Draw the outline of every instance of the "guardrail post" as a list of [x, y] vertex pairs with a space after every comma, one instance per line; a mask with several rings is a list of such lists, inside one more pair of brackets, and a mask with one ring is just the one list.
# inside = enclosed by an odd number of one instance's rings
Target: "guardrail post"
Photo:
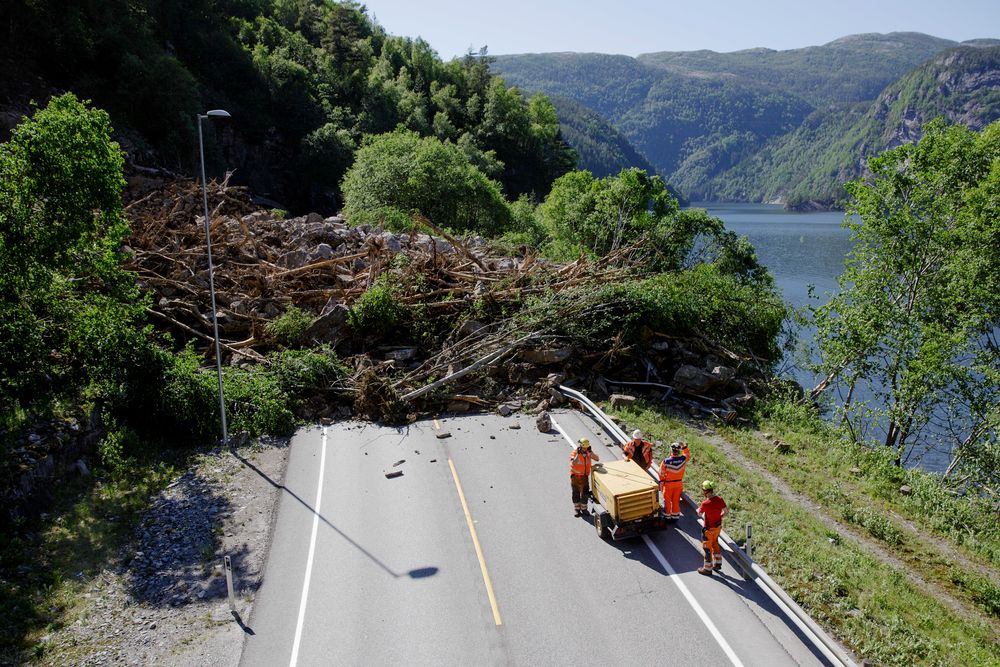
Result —
[[228, 596], [229, 607], [231, 611], [235, 613], [236, 611], [232, 577], [232, 568], [230, 556], [226, 555], [224, 558], [224, 566], [226, 577]]
[[747, 557], [752, 560], [752, 524], [748, 523], [746, 525], [746, 537], [744, 547], [744, 551]]

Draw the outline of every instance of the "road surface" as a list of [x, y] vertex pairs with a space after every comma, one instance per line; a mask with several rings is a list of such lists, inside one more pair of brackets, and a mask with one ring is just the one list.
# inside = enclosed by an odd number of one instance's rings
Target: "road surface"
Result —
[[780, 665], [826, 664], [771, 602], [727, 561], [720, 576], [705, 577], [694, 572], [701, 564], [700, 529], [690, 511], [677, 525], [643, 538], [608, 543], [598, 538], [590, 518], [574, 518], [568, 475], [570, 444], [586, 434], [603, 461], [622, 457], [587, 415], [563, 410], [552, 414], [559, 430], [539, 434], [530, 416], [477, 415], [443, 418], [396, 428], [353, 422], [304, 429], [294, 437], [263, 582], [255, 600], [241, 662], [243, 666], [308, 665], [595, 665], [599, 664]]

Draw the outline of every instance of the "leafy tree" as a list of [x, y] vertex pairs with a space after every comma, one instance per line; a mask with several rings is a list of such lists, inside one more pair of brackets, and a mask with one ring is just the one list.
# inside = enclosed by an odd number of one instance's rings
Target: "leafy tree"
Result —
[[471, 231], [489, 235], [501, 233], [509, 225], [510, 213], [497, 185], [471, 164], [464, 152], [455, 145], [430, 137], [421, 138], [417, 133], [402, 129], [388, 134], [366, 137], [342, 185], [345, 203], [344, 214], [354, 222], [376, 222], [381, 218], [390, 224], [407, 225], [412, 214], [419, 212], [436, 224], [460, 231]]
[[[919, 143], [897, 147], [869, 161], [870, 177], [849, 184], [851, 218], [845, 223], [853, 232], [855, 246], [839, 281], [842, 291], [814, 313], [825, 378], [814, 394], [837, 382], [850, 389], [860, 382], [872, 386], [872, 404], [846, 404], [844, 420], [859, 439], [866, 418], [883, 432], [882, 445], [895, 450], [899, 464], [916, 438], [945, 438], [958, 457], [973, 460], [996, 459], [1000, 381], [996, 361], [1000, 356], [996, 332], [1000, 319], [1000, 229], [1000, 122], [989, 126], [980, 134], [936, 121], [927, 126]], [[999, 474], [995, 467], [974, 471], [975, 478]]]
[[111, 127], [107, 113], [87, 107], [71, 94], [64, 94], [15, 128], [9, 142], [0, 146], [0, 398], [30, 405], [56, 393], [71, 394], [95, 379], [114, 381], [128, 364], [143, 340], [138, 325], [145, 308], [133, 276], [121, 269], [122, 245], [129, 232], [121, 201], [123, 156], [118, 145], [110, 139]]
[[710, 216], [702, 209], [681, 209], [659, 177], [649, 175], [641, 169], [629, 168], [612, 177], [596, 179], [587, 171], [570, 172], [556, 180], [548, 197], [539, 207], [538, 216], [549, 235], [548, 253], [565, 259], [586, 251], [601, 256], [626, 246], [638, 244], [647, 255], [649, 268], [656, 271], [678, 270], [704, 263], [715, 263], [721, 271], [747, 281], [771, 285], [770, 275], [758, 263], [753, 249], [747, 241], [726, 230], [721, 220]]

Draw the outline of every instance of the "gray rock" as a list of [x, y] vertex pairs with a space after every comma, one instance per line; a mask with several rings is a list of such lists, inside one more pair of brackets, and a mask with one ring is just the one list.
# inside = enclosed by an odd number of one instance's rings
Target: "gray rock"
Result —
[[334, 251], [332, 247], [327, 243], [320, 243], [316, 248], [314, 252], [314, 256], [318, 258], [323, 260], [332, 258], [334, 255]]
[[711, 370], [711, 374], [721, 382], [728, 382], [736, 376], [736, 371], [728, 366], [714, 366]]
[[696, 367], [689, 365], [681, 365], [675, 373], [673, 380], [673, 386], [680, 390], [698, 394], [703, 393], [719, 383], [720, 379], [716, 376]]
[[625, 406], [629, 406], [635, 403], [637, 399], [633, 396], [625, 394], [612, 394], [609, 399], [609, 403], [612, 408], [619, 408]]
[[574, 350], [570, 347], [565, 348], [541, 349], [526, 349], [520, 351], [519, 356], [522, 360], [528, 363], [541, 365], [559, 363], [563, 362], [572, 356]]
[[552, 427], [552, 422], [551, 417], [547, 411], [544, 411], [536, 417], [536, 426], [539, 431], [545, 433], [551, 431]]
[[306, 332], [306, 338], [319, 342], [336, 342], [340, 337], [341, 332], [347, 321], [348, 309], [343, 303], [336, 303], [327, 312], [312, 322]]
[[465, 337], [475, 333], [482, 329], [485, 325], [483, 323], [476, 320], [466, 320], [459, 328], [456, 333], [459, 337]]
[[382, 241], [384, 248], [392, 252], [401, 252], [401, 244], [399, 239], [396, 235], [386, 232], [377, 237]]

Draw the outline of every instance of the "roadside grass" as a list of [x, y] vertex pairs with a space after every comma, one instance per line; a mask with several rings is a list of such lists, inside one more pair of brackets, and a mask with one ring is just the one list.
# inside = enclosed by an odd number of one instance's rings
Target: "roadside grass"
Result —
[[[936, 583], [994, 618], [1000, 618], [1000, 589], [992, 578], [981, 571], [975, 571], [941, 553], [925, 537], [906, 528], [893, 519], [893, 513], [905, 518], [923, 530], [947, 541], [983, 570], [996, 568], [1000, 563], [1000, 522], [989, 504], [976, 499], [955, 497], [947, 493], [927, 472], [897, 468], [882, 453], [844, 444], [833, 430], [821, 424], [811, 424], [803, 418], [793, 420], [766, 418], [759, 427], [792, 446], [788, 453], [775, 453], [771, 443], [752, 431], [719, 426], [720, 434], [739, 448], [744, 455], [763, 466], [824, 508], [828, 514], [860, 528], [925, 579]], [[900, 494], [899, 489], [904, 483], [912, 487], [911, 495]]]
[[[790, 480], [795, 479], [810, 496], [818, 496], [834, 483], [878, 501], [877, 508], [889, 509], [958, 546], [968, 555], [981, 558], [1000, 570], [1000, 516], [988, 500], [958, 495], [940, 484], [937, 476], [917, 469], [904, 469], [893, 464], [891, 453], [847, 444], [833, 427], [822, 422], [803, 405], [774, 404], [761, 411], [759, 429], [780, 438], [792, 446], [792, 451], [784, 457], [790, 465], [776, 464], [768, 446], [751, 431], [721, 427], [719, 431], [741, 448], [744, 453]], [[912, 488], [909, 495], [900, 494], [903, 484]]]
[[113, 477], [105, 470], [96, 467], [93, 476], [66, 481], [58, 488], [50, 511], [34, 522], [20, 527], [16, 534], [0, 534], [0, 664], [21, 664], [32, 659], [45, 659], [47, 635], [69, 624], [78, 616], [87, 590], [109, 565], [114, 563], [120, 549], [129, 539], [151, 495], [163, 489], [183, 466], [182, 454], [176, 460], [155, 456], [133, 459], [128, 469]]
[[687, 473], [689, 489], [705, 478], [716, 481], [729, 507], [726, 530], [736, 537], [748, 522], [754, 525], [754, 557], [811, 616], [863, 659], [886, 665], [1000, 665], [994, 631], [986, 619], [968, 619], [955, 614], [929, 593], [917, 589], [903, 573], [880, 562], [849, 539], [829, 529], [808, 512], [783, 497], [766, 479], [730, 461], [725, 454], [680, 420], [662, 414], [654, 408], [643, 406], [619, 412], [629, 423], [667, 441], [683, 438], [692, 446], [693, 459]]

